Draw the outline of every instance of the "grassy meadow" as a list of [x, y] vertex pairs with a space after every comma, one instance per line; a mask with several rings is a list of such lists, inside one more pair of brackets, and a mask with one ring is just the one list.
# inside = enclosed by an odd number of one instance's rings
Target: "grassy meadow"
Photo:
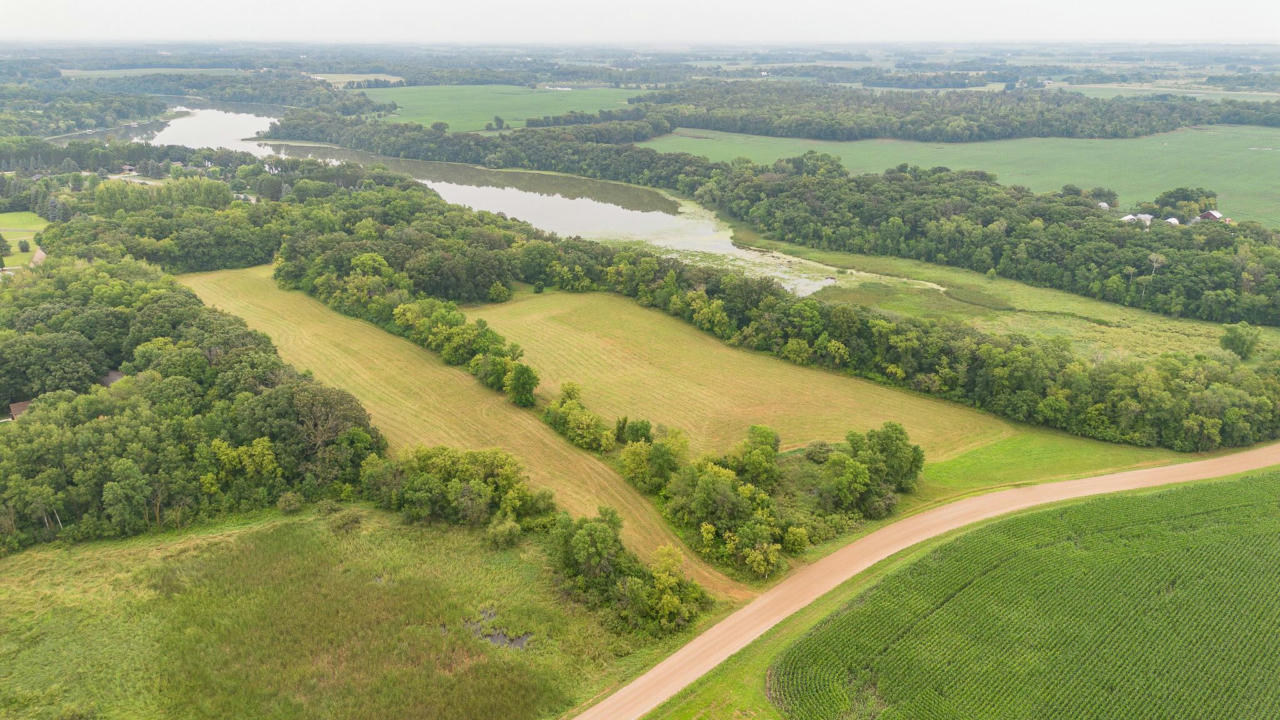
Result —
[[[34, 236], [47, 225], [47, 221], [33, 212], [16, 212], [0, 213], [0, 236], [6, 240], [12, 252], [4, 257], [3, 265], [12, 267], [25, 266], [30, 262], [37, 248], [34, 241]], [[24, 239], [30, 243], [31, 249], [25, 253], [18, 252], [18, 242]]]
[[[623, 537], [630, 548], [646, 559], [663, 544], [685, 547], [654, 506], [601, 459], [569, 444], [533, 413], [514, 406], [502, 394], [486, 389], [463, 369], [445, 365], [437, 355], [368, 323], [342, 315], [303, 293], [280, 290], [273, 281], [270, 266], [179, 276], [179, 280], [194, 290], [205, 303], [244, 318], [250, 327], [269, 334], [284, 360], [301, 370], [311, 370], [319, 381], [351, 392], [364, 406], [395, 449], [420, 445], [446, 445], [463, 449], [502, 448], [520, 459], [534, 485], [551, 489], [562, 507], [577, 515], [594, 515], [600, 504], [616, 508], [624, 520]], [[743, 589], [687, 549], [685, 571], [709, 590], [733, 597], [743, 597]]]
[[816, 440], [839, 441], [849, 429], [865, 430], [889, 420], [900, 422], [925, 450], [928, 461], [920, 491], [902, 499], [905, 510], [1004, 485], [1090, 475], [1117, 468], [1166, 463], [1187, 457], [1165, 450], [1114, 445], [1014, 423], [960, 405], [821, 370], [796, 366], [765, 354], [734, 348], [682, 321], [618, 295], [520, 291], [507, 303], [467, 308], [469, 317], [480, 318], [525, 349], [525, 359], [541, 376], [540, 398], [550, 400], [566, 380], [581, 384], [586, 405], [608, 418], [625, 415], [684, 430], [694, 451], [723, 452], [741, 439], [751, 424], [768, 424], [780, 433], [784, 450], [797, 448]]
[[[1004, 278], [988, 278], [982, 273], [907, 259], [817, 249], [763, 238], [749, 231], [737, 230], [734, 239], [748, 246], [787, 254], [855, 272], [838, 276], [838, 284], [822, 289], [814, 296], [830, 302], [851, 302], [906, 316], [956, 319], [980, 329], [999, 334], [1017, 333], [1030, 336], [1068, 338], [1077, 351], [1091, 357], [1147, 357], [1171, 351], [1194, 353], [1224, 353], [1219, 344], [1224, 326], [1207, 321], [1170, 317], [1049, 288], [1041, 288]], [[1280, 349], [1280, 328], [1263, 326], [1259, 357], [1269, 349]], [[884, 276], [921, 281], [916, 283], [886, 282]], [[857, 273], [873, 273], [879, 277], [863, 277]]]
[[692, 153], [726, 161], [742, 156], [763, 163], [813, 150], [840, 156], [846, 166], [857, 172], [880, 172], [903, 163], [991, 171], [1004, 183], [1024, 185], [1038, 191], [1052, 191], [1070, 183], [1081, 187], [1106, 186], [1118, 192], [1122, 207], [1153, 198], [1162, 191], [1181, 186], [1202, 186], [1219, 193], [1219, 208], [1237, 220], [1256, 220], [1271, 226], [1280, 226], [1280, 128], [1217, 125], [1182, 129], [1174, 132], [1132, 139], [1086, 139], [1034, 138], [975, 143], [933, 143], [887, 140], [846, 142], [766, 137], [685, 128], [642, 144], [659, 151]]
[[[337, 515], [261, 513], [189, 531], [67, 546], [42, 545], [0, 560], [0, 718], [309, 718], [428, 717], [444, 719], [557, 717], [669, 652], [680, 638], [659, 641], [610, 633], [595, 614], [562, 599], [540, 539], [531, 539], [510, 550], [491, 550], [480, 531], [443, 526], [406, 526], [394, 514], [354, 507]], [[500, 631], [513, 638], [528, 635], [525, 648], [499, 646], [483, 636]], [[358, 520], [352, 529], [339, 529], [335, 517]]]
[[600, 109], [626, 106], [627, 98], [637, 94], [636, 90], [605, 88], [575, 88], [571, 90], [534, 89], [522, 86], [492, 85], [465, 85], [461, 86], [418, 86], [361, 90], [377, 102], [394, 102], [400, 107], [391, 119], [404, 122], [414, 122], [426, 125], [439, 121], [448, 123], [452, 131], [480, 131], [498, 115], [513, 127], [523, 127], [526, 118], [560, 114], [574, 110], [592, 112]]
[[[927, 541], [872, 567], [791, 617], [647, 716], [652, 720], [781, 720], [785, 718], [942, 717], [1170, 717], [1195, 709], [1195, 717], [1226, 718], [1274, 714], [1275, 695], [1267, 690], [1277, 657], [1268, 644], [1280, 621], [1270, 588], [1276, 581], [1279, 474], [1246, 476], [1069, 502], [986, 522]], [[1076, 702], [1067, 712], [1049, 702]], [[1241, 681], [1234, 671], [1254, 667]], [[786, 697], [788, 713], [773, 703]], [[1145, 695], [1146, 682], [1159, 689]], [[911, 704], [932, 701], [932, 708]]]

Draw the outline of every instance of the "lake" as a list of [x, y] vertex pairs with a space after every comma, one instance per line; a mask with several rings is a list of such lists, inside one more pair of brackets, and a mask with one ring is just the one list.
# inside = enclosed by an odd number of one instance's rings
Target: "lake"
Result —
[[260, 157], [275, 154], [368, 165], [379, 164], [412, 177], [432, 188], [446, 201], [517, 218], [560, 235], [616, 243], [643, 243], [690, 262], [738, 269], [751, 275], [772, 277], [791, 290], [804, 296], [836, 282], [835, 268], [781, 254], [741, 248], [733, 244], [731, 228], [699, 204], [648, 188], [550, 173], [494, 170], [464, 165], [400, 159], [323, 145], [268, 142], [252, 139], [256, 133], [266, 130], [275, 118], [240, 108], [203, 108], [182, 106], [183, 115], [168, 121], [112, 130], [113, 136], [151, 143], [223, 148], [249, 152]]

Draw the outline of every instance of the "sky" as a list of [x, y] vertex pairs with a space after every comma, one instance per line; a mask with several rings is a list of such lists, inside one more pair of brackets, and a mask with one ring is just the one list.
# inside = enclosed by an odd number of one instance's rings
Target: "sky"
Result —
[[1280, 43], [1280, 0], [1020, 0], [709, 0], [229, 0], [0, 0], [0, 39], [67, 42], [272, 41], [377, 43], [551, 44], [677, 46], [751, 43], [1000, 42], [1084, 41], [1089, 42], [1162, 43], [1173, 42]]

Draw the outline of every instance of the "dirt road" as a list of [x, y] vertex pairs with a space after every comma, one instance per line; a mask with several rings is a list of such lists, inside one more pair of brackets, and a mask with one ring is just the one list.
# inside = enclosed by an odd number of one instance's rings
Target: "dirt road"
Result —
[[1099, 494], [1219, 477], [1280, 464], [1280, 443], [1229, 455], [1176, 465], [1122, 472], [1082, 479], [1018, 488], [965, 499], [905, 518], [865, 536], [801, 570], [700, 635], [652, 669], [577, 717], [581, 720], [623, 720], [638, 719], [721, 663], [779, 622], [876, 563], [918, 543], [978, 521], [1047, 503]]

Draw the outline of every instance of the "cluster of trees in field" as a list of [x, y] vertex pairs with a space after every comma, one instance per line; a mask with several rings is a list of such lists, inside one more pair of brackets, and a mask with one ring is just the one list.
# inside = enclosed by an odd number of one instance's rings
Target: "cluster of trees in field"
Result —
[[360, 474], [364, 495], [386, 509], [398, 511], [409, 521], [438, 520], [471, 527], [485, 527], [487, 540], [496, 547], [511, 547], [527, 534], [545, 534], [550, 557], [566, 591], [589, 606], [604, 609], [619, 629], [638, 629], [657, 636], [680, 630], [711, 604], [703, 589], [684, 578], [680, 568], [683, 559], [673, 547], [660, 548], [653, 566], [647, 566], [621, 543], [621, 518], [610, 508], [601, 508], [597, 517], [573, 519], [557, 509], [550, 491], [530, 489], [521, 467], [511, 456], [500, 450], [462, 451], [439, 447], [413, 449], [394, 459], [372, 456], [365, 461]]
[[623, 446], [618, 460], [624, 477], [642, 491], [661, 497], [667, 516], [695, 538], [694, 543], [704, 555], [766, 578], [784, 565], [783, 555], [799, 554], [812, 543], [823, 542], [851, 529], [861, 520], [887, 517], [896, 505], [898, 493], [914, 490], [925, 458], [900, 425], [888, 423], [882, 428], [864, 433], [850, 432], [841, 444], [818, 443], [783, 466], [779, 461], [780, 436], [767, 426], [752, 426], [742, 442], [723, 456], [687, 460], [687, 445], [679, 433], [661, 433], [653, 440], [638, 439]]
[[866, 433], [849, 432], [844, 443], [814, 443], [801, 455], [780, 462], [778, 433], [765, 426], [752, 426], [742, 442], [723, 456], [706, 456], [690, 461], [687, 441], [681, 433], [659, 427], [655, 433], [650, 421], [619, 418], [612, 426], [601, 416], [586, 408], [578, 385], [565, 382], [559, 397], [544, 410], [543, 420], [577, 446], [608, 456], [617, 448], [616, 464], [624, 478], [644, 493], [658, 497], [668, 517], [685, 531], [702, 554], [716, 561], [744, 569], [763, 579], [784, 566], [783, 556], [799, 554], [812, 543], [824, 542], [852, 529], [860, 520], [884, 518], [896, 507], [898, 493], [913, 491], [924, 463], [923, 450], [910, 442], [904, 427], [893, 422]]
[[[0, 426], [0, 550], [58, 538], [74, 540], [131, 535], [154, 528], [180, 527], [202, 518], [270, 505], [288, 491], [307, 498], [348, 497], [357, 488], [361, 463], [385, 445], [363, 409], [349, 394], [321, 386], [282, 363], [267, 337], [248, 330], [240, 319], [204, 307], [193, 294], [151, 268], [133, 261], [89, 264], [52, 259], [40, 268], [0, 284], [0, 404], [36, 398], [20, 420]], [[118, 367], [126, 376], [108, 388], [96, 384], [107, 371]]]
[[695, 82], [644, 96], [642, 101], [655, 104], [671, 125], [761, 135], [836, 140], [880, 138], [951, 142], [965, 142], [1027, 137], [1137, 137], [1197, 124], [1222, 123], [1280, 126], [1280, 103], [1210, 102], [1175, 96], [1094, 98], [1071, 92], [1023, 90], [996, 92], [974, 91], [905, 93], [877, 91], [814, 83], [738, 81], [734, 82]]
[[[574, 291], [606, 290], [622, 293], [681, 318], [733, 344], [772, 353], [788, 361], [851, 373], [980, 407], [1015, 420], [1037, 423], [1098, 439], [1190, 451], [1248, 444], [1280, 434], [1280, 366], [1271, 358], [1247, 367], [1234, 356], [1190, 356], [1172, 353], [1150, 360], [1094, 360], [1075, 355], [1066, 340], [1040, 341], [1018, 336], [993, 336], [959, 324], [888, 316], [865, 308], [798, 298], [771, 281], [711, 268], [691, 266], [652, 253], [577, 240], [556, 240], [510, 220], [447, 205], [425, 188], [406, 182], [404, 187], [375, 187], [353, 191], [332, 184], [332, 194], [289, 204], [279, 217], [298, 219], [293, 226], [278, 226], [290, 240], [280, 249], [280, 281], [288, 287], [299, 287], [403, 335], [412, 328], [396, 323], [396, 307], [432, 296], [463, 298], [488, 283], [456, 283], [409, 265], [412, 258], [444, 238], [447, 259], [472, 256], [464, 272], [470, 278], [489, 266], [500, 281], [494, 300], [503, 298], [507, 278]], [[719, 182], [734, 170], [688, 156], [665, 156], [638, 148], [557, 142], [527, 147], [582, 149], [578, 157], [546, 156], [548, 161], [598, 164], [589, 174], [623, 176], [694, 192], [702, 169]], [[1041, 203], [1048, 217], [1096, 213], [1083, 198], [1028, 195], [1028, 209]], [[460, 345], [453, 362], [470, 364], [476, 355], [494, 354], [502, 344], [480, 329], [452, 330], [479, 343]], [[838, 174], [838, 163], [811, 156], [790, 162], [809, 168], [793, 176], [802, 183], [825, 182], [820, 167]], [[957, 183], [1000, 189], [981, 175], [959, 174]], [[60, 253], [103, 253], [97, 245], [64, 244]], [[445, 311], [449, 328], [466, 327], [465, 320]], [[752, 220], [767, 216], [744, 205], [739, 211]], [[996, 194], [988, 199], [993, 211], [1009, 202]], [[1181, 230], [1160, 228], [1151, 232], [1193, 232], [1204, 223]], [[95, 241], [123, 244], [102, 232]], [[836, 177], [831, 182], [856, 184], [858, 179]], [[538, 138], [540, 131], [515, 135]], [[793, 182], [780, 170], [778, 181]]]
[[140, 94], [104, 93], [85, 88], [55, 88], [13, 84], [0, 84], [0, 136], [51, 136], [85, 130], [114, 127], [127, 122], [152, 119], [163, 113], [168, 105], [162, 100]]

